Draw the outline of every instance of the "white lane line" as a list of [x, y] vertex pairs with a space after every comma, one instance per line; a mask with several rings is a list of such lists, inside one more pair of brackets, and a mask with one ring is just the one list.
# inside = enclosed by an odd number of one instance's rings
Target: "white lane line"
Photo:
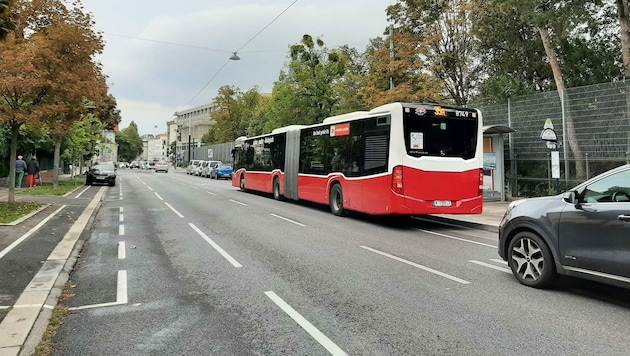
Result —
[[170, 203], [165, 202], [165, 205], [170, 208], [173, 212], [181, 218], [184, 218], [184, 216], [180, 213], [173, 207], [169, 204]]
[[154, 191], [154, 189], [153, 189], [149, 186], [147, 184], [147, 188], [151, 191]]
[[190, 188], [194, 189], [199, 190], [200, 188], [194, 186], [190, 186]]
[[443, 277], [462, 284], [470, 284], [470, 282], [436, 270], [413, 262], [406, 260], [401, 258], [378, 250], [365, 246], [359, 246], [362, 248], [381, 255], [395, 260], [412, 266], [423, 270]]
[[511, 269], [506, 269], [508, 268], [501, 267], [487, 263], [481, 261], [473, 260], [469, 260], [471, 263], [486, 267], [499, 271], [500, 271], [511, 274], [512, 273]]
[[153, 193], [159, 198], [159, 199], [163, 201], [164, 199], [156, 192]]
[[435, 235], [452, 239], [460, 241], [466, 242], [483, 246], [492, 248], [497, 249], [497, 246], [483, 243], [472, 240], [456, 237], [440, 233], [428, 230], [421, 229], [417, 228], [412, 228], [412, 229], [423, 232]]
[[126, 252], [125, 241], [120, 241], [118, 245], [118, 259], [126, 259]]
[[119, 222], [124, 222], [124, 214], [119, 214]]
[[120, 224], [119, 227], [119, 236], [124, 236], [125, 234], [125, 226], [124, 224]]
[[275, 217], [286, 221], [297, 225], [300, 226], [304, 227], [307, 226], [303, 224], [292, 220], [272, 213], [270, 215]]
[[123, 207], [119, 207], [119, 212], [121, 213], [125, 212], [124, 211]]
[[211, 195], [217, 196], [216, 195], [218, 194], [208, 191], [204, 191], [207, 193]]
[[275, 303], [279, 307], [301, 327], [329, 352], [333, 355], [348, 355], [344, 351], [306, 319], [293, 308], [283, 300], [273, 291], [264, 291], [265, 295]]
[[127, 283], [127, 271], [125, 270], [119, 270], [118, 273], [117, 297], [116, 303], [125, 304], [128, 302]]
[[4, 249], [4, 250], [0, 251], [0, 259], [10, 252], [14, 248], [29, 237], [45, 224], [62, 210], [68, 205], [63, 205], [48, 216], [38, 224], [32, 228], [18, 239]]
[[127, 271], [125, 270], [118, 271], [117, 292], [117, 298], [116, 302], [102, 303], [98, 304], [88, 305], [77, 307], [71, 307], [67, 309], [71, 310], [77, 310], [97, 308], [127, 304], [128, 303], [127, 288]]
[[89, 186], [83, 190], [78, 194], [75, 197], [75, 199], [79, 198], [80, 196], [88, 190], [90, 189], [90, 186]]
[[507, 265], [507, 261], [505, 261], [501, 259], [489, 259], [492, 261], [500, 264]]
[[247, 204], [242, 202], [231, 199], [229, 201], [233, 202], [234, 203], [239, 204], [244, 206], [248, 206]]
[[232, 257], [217, 244], [211, 239], [202, 231], [193, 224], [192, 223], [188, 223], [189, 226], [194, 230], [219, 253], [235, 267], [239, 268], [243, 266], [242, 265]]

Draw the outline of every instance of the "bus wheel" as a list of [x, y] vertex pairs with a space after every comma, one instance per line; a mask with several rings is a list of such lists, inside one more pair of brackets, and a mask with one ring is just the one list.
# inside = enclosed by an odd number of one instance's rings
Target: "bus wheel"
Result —
[[240, 180], [240, 189], [241, 191], [245, 191], [246, 190], [245, 187], [245, 178], [244, 174], [242, 174]]
[[275, 200], [281, 200], [282, 198], [280, 191], [280, 185], [279, 180], [277, 177], [274, 179], [273, 186], [273, 196]]
[[344, 211], [343, 202], [343, 192], [340, 184], [334, 184], [330, 192], [330, 207], [331, 211], [334, 215], [339, 216], [343, 215]]

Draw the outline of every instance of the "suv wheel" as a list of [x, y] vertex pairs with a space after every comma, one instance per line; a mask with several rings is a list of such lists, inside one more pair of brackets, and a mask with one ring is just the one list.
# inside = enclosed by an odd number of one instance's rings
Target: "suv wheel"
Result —
[[546, 243], [536, 234], [528, 231], [524, 231], [517, 234], [510, 243], [508, 249], [508, 263], [513, 273], [520, 283], [535, 288], [542, 288], [549, 287], [554, 281], [557, 275], [552, 255]]

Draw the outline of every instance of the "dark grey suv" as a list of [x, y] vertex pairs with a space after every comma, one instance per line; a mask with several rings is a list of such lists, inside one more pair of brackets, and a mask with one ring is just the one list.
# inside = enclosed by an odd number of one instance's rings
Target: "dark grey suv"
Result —
[[507, 261], [514, 275], [521, 283], [531, 287], [542, 288], [550, 286], [558, 274], [567, 275], [601, 282], [630, 289], [630, 165], [625, 165], [608, 171], [581, 184], [562, 195], [521, 200], [515, 201], [510, 204], [500, 224], [498, 253], [501, 257]]

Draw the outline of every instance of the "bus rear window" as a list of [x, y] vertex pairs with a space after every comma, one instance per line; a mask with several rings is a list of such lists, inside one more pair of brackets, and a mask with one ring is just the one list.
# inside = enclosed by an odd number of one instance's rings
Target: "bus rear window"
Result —
[[411, 156], [418, 157], [427, 156], [450, 157], [457, 157], [465, 159], [469, 159], [474, 158], [477, 144], [477, 137], [478, 121], [476, 117], [464, 117], [442, 116], [429, 115], [419, 116], [412, 112], [405, 112], [403, 115], [404, 135], [407, 153]]

